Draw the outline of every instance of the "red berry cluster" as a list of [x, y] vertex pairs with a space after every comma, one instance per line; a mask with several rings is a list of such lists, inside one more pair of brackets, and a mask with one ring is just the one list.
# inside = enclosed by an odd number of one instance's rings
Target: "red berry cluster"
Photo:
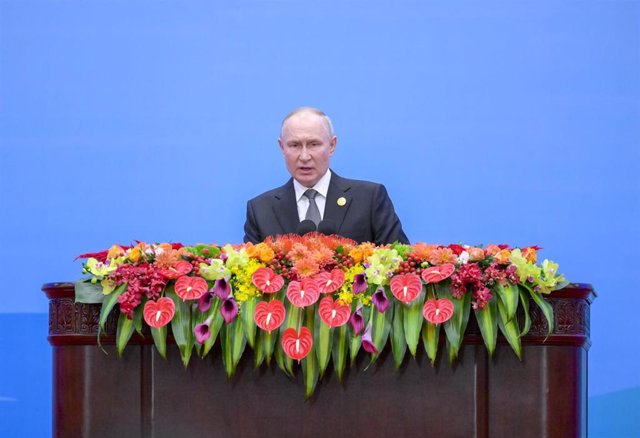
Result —
[[344, 271], [354, 266], [355, 262], [353, 258], [347, 254], [336, 253], [334, 256], [334, 261], [323, 266], [324, 269], [329, 270], [336, 268], [340, 269]]
[[197, 255], [194, 254], [185, 259], [191, 264], [193, 268], [192, 269], [191, 274], [198, 276], [200, 275], [200, 267], [199, 269], [200, 264], [205, 263], [206, 265], [207, 261], [207, 260], [205, 256], [201, 256]]
[[283, 276], [286, 280], [291, 281], [295, 275], [290, 269], [291, 267], [289, 262], [285, 255], [282, 251], [276, 252], [274, 257], [268, 265], [272, 270], [278, 274]]
[[126, 291], [117, 298], [120, 305], [120, 311], [132, 320], [134, 310], [141, 303], [143, 295], [152, 300], [156, 300], [166, 285], [167, 280], [154, 265], [147, 263], [137, 265], [123, 264], [110, 276], [116, 285], [128, 284]]
[[422, 266], [423, 260], [412, 253], [408, 253], [405, 260], [400, 263], [398, 268], [397, 273], [403, 274], [414, 273], [420, 275], [424, 268]]

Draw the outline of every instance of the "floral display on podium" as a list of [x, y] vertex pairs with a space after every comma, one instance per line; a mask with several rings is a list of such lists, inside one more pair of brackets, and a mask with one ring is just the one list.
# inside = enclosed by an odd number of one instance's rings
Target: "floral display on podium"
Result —
[[[292, 377], [301, 369], [307, 397], [311, 395], [331, 360], [336, 377], [341, 380], [349, 363], [353, 363], [361, 349], [367, 352], [373, 364], [388, 344], [397, 368], [403, 361], [407, 351], [415, 357], [421, 344], [432, 364], [436, 362], [440, 337], [444, 337], [449, 362], [456, 360], [471, 313], [476, 319], [489, 355], [495, 351], [498, 331], [502, 333], [518, 357], [522, 354], [521, 339], [530, 328], [529, 306], [533, 303], [541, 308], [550, 334], [553, 329], [553, 310], [544, 296], [569, 284], [558, 272], [558, 265], [548, 260], [537, 263], [538, 247], [513, 248], [506, 245], [473, 246], [454, 244], [446, 246], [421, 243], [378, 246], [313, 232], [304, 236], [288, 235], [270, 238], [259, 244], [185, 246], [176, 243], [117, 245], [98, 253], [83, 254], [83, 272], [90, 276], [76, 283], [76, 296], [79, 301], [101, 302], [100, 327], [102, 331], [111, 312], [118, 306], [119, 312], [116, 335], [116, 349], [120, 355], [136, 330], [141, 336], [150, 332], [159, 354], [165, 356], [169, 328], [186, 367], [192, 355], [207, 356], [216, 341], [220, 342], [224, 366], [228, 376], [232, 376], [248, 344], [252, 348], [255, 367], [275, 362], [284, 373]], [[524, 316], [521, 322], [516, 315], [519, 308]]]

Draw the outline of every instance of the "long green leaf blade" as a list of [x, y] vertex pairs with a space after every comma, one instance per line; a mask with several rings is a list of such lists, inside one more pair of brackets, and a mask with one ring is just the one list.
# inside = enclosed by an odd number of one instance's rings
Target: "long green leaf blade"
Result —
[[342, 382], [346, 366], [347, 359], [348, 339], [347, 335], [348, 331], [347, 324], [335, 329], [333, 337], [332, 350], [333, 365], [338, 381]]
[[518, 305], [519, 294], [517, 285], [511, 285], [503, 286], [499, 284], [496, 284], [493, 289], [496, 293], [498, 297], [502, 302], [506, 311], [506, 316], [508, 321], [512, 320], [515, 317]]
[[254, 319], [254, 315], [257, 302], [256, 298], [250, 298], [243, 302], [240, 311], [241, 311], [242, 323], [247, 341], [252, 348], [254, 348], [255, 339], [256, 331], [256, 325]]
[[162, 357], [166, 359], [166, 343], [167, 329], [167, 325], [159, 328], [155, 328], [151, 327], [151, 332], [154, 342], [156, 348], [158, 352]]
[[521, 360], [522, 352], [520, 336], [520, 332], [516, 318], [508, 320], [507, 315], [507, 311], [502, 301], [498, 300], [497, 304], [499, 316], [498, 321], [498, 325], [501, 331], [511, 346], [518, 358]]
[[422, 331], [422, 336], [424, 347], [433, 367], [435, 365], [435, 361], [437, 357], [438, 344], [439, 340], [440, 325], [436, 325], [429, 322], [425, 321]]
[[105, 296], [104, 300], [102, 304], [99, 322], [100, 328], [104, 331], [104, 325], [110, 313], [117, 302], [118, 297], [126, 290], [127, 286], [126, 283], [119, 286], [113, 291], [109, 295]]
[[522, 306], [525, 319], [523, 328], [521, 332], [521, 336], [525, 336], [529, 332], [531, 325], [531, 321], [529, 309], [529, 297], [522, 288], [519, 292], [520, 294], [520, 302]]
[[[407, 347], [404, 331], [403, 314], [403, 305], [399, 302], [395, 302], [393, 305], [393, 319], [391, 333], [391, 341], [392, 351], [394, 358], [395, 367], [399, 369], [403, 361]], [[387, 311], [387, 312], [391, 311], [391, 306]]]
[[495, 297], [490, 300], [483, 309], [478, 309], [474, 310], [475, 314], [485, 345], [490, 356], [492, 356], [495, 350], [498, 330], [497, 299]]
[[415, 357], [417, 350], [417, 346], [419, 342], [424, 318], [422, 314], [422, 310], [425, 298], [425, 291], [423, 286], [423, 289], [416, 299], [408, 305], [404, 305], [403, 316], [404, 333], [407, 345], [413, 357]]
[[120, 314], [118, 321], [117, 327], [116, 340], [117, 351], [119, 356], [121, 357], [123, 352], [133, 333], [134, 329], [134, 323], [133, 319], [128, 319], [125, 314]]
[[[301, 364], [305, 389], [305, 395], [307, 399], [312, 395], [318, 381], [319, 375], [319, 371], [315, 349], [316, 345], [311, 346], [311, 350], [306, 357], [302, 359]], [[310, 306], [305, 309], [305, 319], [304, 324], [312, 333], [315, 326], [315, 310], [314, 306]]]
[[554, 328], [554, 322], [553, 307], [538, 293], [530, 290], [530, 295], [533, 300], [538, 306], [541, 310], [547, 321], [548, 328], [547, 332], [547, 336], [552, 335]]
[[315, 327], [313, 331], [314, 337], [314, 347], [318, 361], [318, 365], [320, 377], [324, 375], [330, 359], [332, 350], [332, 337], [333, 331], [327, 324], [323, 322], [321, 318], [315, 317]]
[[175, 314], [171, 322], [171, 326], [173, 335], [180, 352], [183, 364], [186, 368], [188, 364], [192, 353], [195, 340], [192, 329], [191, 312], [191, 305], [177, 296], [173, 288], [167, 288], [165, 295], [173, 300], [175, 305]]

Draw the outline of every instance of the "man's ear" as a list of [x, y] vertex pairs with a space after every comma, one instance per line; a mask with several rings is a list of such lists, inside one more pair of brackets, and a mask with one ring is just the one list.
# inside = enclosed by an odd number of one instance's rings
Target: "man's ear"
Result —
[[329, 148], [330, 157], [334, 153], [338, 140], [336, 136], [333, 136], [330, 142], [330, 150]]
[[284, 153], [284, 147], [282, 139], [279, 136], [278, 140], [278, 144], [282, 152]]

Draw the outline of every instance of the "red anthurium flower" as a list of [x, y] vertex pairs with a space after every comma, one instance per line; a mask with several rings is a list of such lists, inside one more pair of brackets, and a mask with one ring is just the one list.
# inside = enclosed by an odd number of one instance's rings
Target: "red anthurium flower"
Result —
[[258, 289], [264, 293], [272, 293], [277, 292], [283, 287], [284, 283], [283, 277], [277, 274], [270, 268], [262, 267], [255, 271], [252, 277], [252, 282]]
[[434, 324], [439, 324], [447, 321], [452, 317], [454, 310], [454, 306], [450, 299], [444, 298], [439, 299], [430, 299], [426, 301], [423, 310], [423, 315], [426, 320]]
[[170, 279], [176, 279], [191, 272], [193, 268], [192, 264], [184, 260], [180, 260], [173, 267], [161, 269], [160, 272], [165, 278]]
[[208, 291], [208, 284], [203, 278], [199, 277], [182, 276], [176, 280], [175, 289], [176, 294], [184, 301], [194, 299], [198, 299]]
[[343, 285], [345, 279], [344, 272], [340, 269], [335, 268], [330, 272], [325, 271], [320, 273], [314, 277], [318, 284], [321, 293], [330, 293], [334, 292], [338, 289]]
[[306, 307], [315, 303], [319, 298], [320, 291], [316, 282], [310, 278], [304, 278], [301, 282], [295, 281], [290, 282], [287, 291], [287, 297], [291, 303], [298, 307]]
[[157, 328], [163, 327], [169, 323], [175, 314], [175, 305], [172, 299], [167, 297], [161, 297], [156, 302], [152, 301], [146, 301], [143, 311], [144, 320], [150, 327]]
[[451, 276], [455, 270], [455, 265], [450, 263], [444, 264], [438, 266], [434, 266], [423, 270], [421, 276], [425, 283], [437, 283]]
[[350, 317], [351, 309], [350, 305], [342, 305], [336, 300], [335, 302], [330, 296], [325, 296], [319, 303], [318, 311], [321, 318], [326, 324], [332, 328], [339, 327], [347, 323]]
[[286, 311], [282, 302], [278, 300], [273, 300], [268, 302], [264, 301], [259, 302], [256, 306], [254, 314], [254, 320], [259, 327], [263, 330], [270, 332], [279, 327], [284, 322]]
[[313, 345], [313, 339], [310, 330], [306, 327], [303, 326], [298, 334], [294, 328], [289, 328], [284, 331], [281, 342], [282, 348], [286, 355], [291, 358], [299, 361], [308, 355]]
[[392, 292], [397, 299], [404, 303], [408, 303], [414, 300], [420, 293], [422, 289], [422, 282], [417, 274], [400, 274], [395, 276], [391, 279], [390, 286]]

